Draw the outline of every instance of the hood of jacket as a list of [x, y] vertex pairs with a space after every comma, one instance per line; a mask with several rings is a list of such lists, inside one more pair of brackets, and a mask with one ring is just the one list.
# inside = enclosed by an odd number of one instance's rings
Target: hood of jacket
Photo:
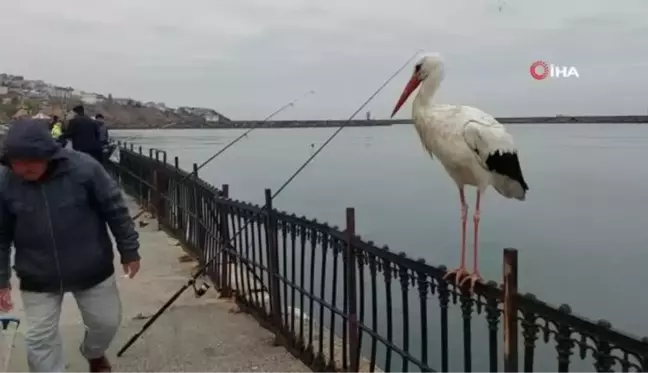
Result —
[[0, 158], [0, 162], [6, 164], [9, 159], [43, 159], [50, 160], [60, 151], [61, 147], [50, 134], [48, 122], [44, 120], [34, 119], [22, 119], [11, 123], [4, 140], [2, 156]]

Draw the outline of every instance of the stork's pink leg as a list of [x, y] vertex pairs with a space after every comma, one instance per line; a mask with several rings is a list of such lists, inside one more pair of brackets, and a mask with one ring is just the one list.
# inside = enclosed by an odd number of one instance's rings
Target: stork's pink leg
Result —
[[460, 267], [447, 273], [443, 278], [447, 278], [454, 274], [456, 284], [459, 284], [462, 278], [470, 274], [465, 269], [466, 236], [467, 224], [468, 206], [466, 202], [463, 187], [459, 187], [459, 194], [461, 206], [461, 244], [460, 263]]
[[465, 258], [466, 240], [467, 220], [468, 210], [468, 206], [465, 200], [465, 197], [463, 187], [461, 187], [459, 191], [460, 195], [461, 211], [461, 245], [460, 268], [465, 270]]
[[480, 190], [477, 190], [476, 199], [475, 210], [473, 218], [474, 226], [474, 236], [473, 259], [473, 273], [467, 277], [462, 280], [461, 284], [470, 281], [471, 285], [471, 292], [474, 291], [474, 287], [476, 282], [482, 281], [482, 278], [479, 272], [478, 267], [478, 260], [479, 232], [480, 210], [480, 200], [481, 194]]
[[480, 200], [481, 194], [479, 190], [477, 190], [476, 199], [475, 210], [473, 218], [474, 226], [474, 232], [473, 265], [473, 274], [479, 276], [478, 263], [478, 248], [479, 240], [478, 242], [479, 233], [480, 211]]

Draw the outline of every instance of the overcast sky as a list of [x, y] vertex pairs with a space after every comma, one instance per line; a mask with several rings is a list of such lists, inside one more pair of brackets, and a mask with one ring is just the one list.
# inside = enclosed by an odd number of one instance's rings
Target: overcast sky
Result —
[[[91, 91], [149, 101], [161, 101], [173, 106], [185, 105], [211, 107], [234, 119], [259, 119], [311, 88], [318, 93], [302, 101], [294, 108], [283, 112], [281, 119], [347, 118], [376, 88], [418, 49], [441, 53], [446, 61], [446, 77], [438, 97], [439, 102], [475, 105], [495, 115], [616, 114], [648, 114], [648, 0], [212, 0], [116, 0], [104, 1], [72, 0], [6, 0], [0, 2], [0, 71]], [[412, 71], [413, 62], [367, 107], [375, 117], [387, 117]], [[528, 69], [534, 60], [576, 67], [581, 78], [533, 80]], [[410, 116], [409, 104], [399, 115]]]

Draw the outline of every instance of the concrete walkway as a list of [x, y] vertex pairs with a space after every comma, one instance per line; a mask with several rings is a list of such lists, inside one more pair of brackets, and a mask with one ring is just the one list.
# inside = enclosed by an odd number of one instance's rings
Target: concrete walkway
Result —
[[[212, 288], [200, 299], [195, 298], [192, 290], [186, 291], [120, 359], [115, 356], [116, 352], [172, 294], [184, 284], [196, 262], [182, 262], [178, 259], [185, 255], [176, 241], [157, 229], [157, 221], [143, 218], [149, 224], [145, 227], [139, 227], [141, 247], [142, 267], [137, 277], [131, 280], [123, 278], [120, 265], [117, 261], [119, 287], [123, 304], [123, 317], [122, 326], [108, 356], [113, 365], [113, 371], [304, 371], [311, 371], [282, 347], [273, 347], [273, 334], [263, 328], [249, 315], [230, 312], [234, 304], [230, 300], [218, 299], [218, 294]], [[61, 321], [61, 329], [67, 361], [66, 370], [71, 371], [88, 371], [88, 365], [77, 350], [83, 335], [83, 326], [75, 303], [71, 295], [66, 295]], [[8, 371], [27, 371], [23, 332], [26, 326], [23, 321], [18, 329]], [[15, 310], [11, 313], [22, 318], [22, 308], [19, 295], [16, 290], [14, 294]], [[133, 214], [138, 210], [133, 201], [129, 201]], [[19, 287], [14, 281], [14, 290]]]

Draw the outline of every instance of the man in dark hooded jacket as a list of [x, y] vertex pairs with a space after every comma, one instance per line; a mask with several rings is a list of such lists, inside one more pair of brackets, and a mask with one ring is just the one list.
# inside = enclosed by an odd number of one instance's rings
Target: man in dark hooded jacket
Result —
[[80, 350], [88, 360], [91, 372], [110, 371], [110, 365], [105, 356], [105, 352], [116, 333], [121, 319], [121, 305], [114, 274], [113, 248], [106, 225], [113, 234], [123, 267], [128, 277], [133, 277], [139, 269], [138, 236], [119, 187], [99, 163], [86, 154], [61, 147], [50, 135], [47, 125], [31, 118], [12, 123], [6, 135], [0, 169], [0, 311], [11, 310], [10, 261], [12, 243], [16, 250], [14, 268], [18, 277], [28, 328], [26, 335], [27, 354], [30, 371], [42, 372], [63, 371], [65, 366], [58, 326], [64, 292], [71, 292], [75, 297], [87, 330]]
[[61, 141], [72, 140], [72, 146], [75, 150], [89, 154], [98, 161], [101, 162], [103, 158], [101, 138], [101, 124], [95, 120], [86, 115], [85, 108], [81, 105], [73, 107], [76, 116], [70, 120], [67, 127], [61, 136]]

